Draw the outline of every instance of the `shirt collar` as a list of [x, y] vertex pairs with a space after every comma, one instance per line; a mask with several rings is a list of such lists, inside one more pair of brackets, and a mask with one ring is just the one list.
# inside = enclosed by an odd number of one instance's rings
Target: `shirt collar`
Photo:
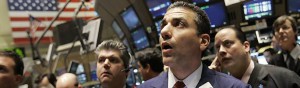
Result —
[[248, 84], [248, 82], [250, 78], [250, 76], [254, 68], [254, 63], [251, 59], [250, 62], [250, 63], [246, 71], [243, 75], [241, 79], [241, 81], [247, 84]]
[[[203, 67], [202, 62], [201, 61], [201, 65], [191, 74], [186, 78], [183, 80], [183, 81], [186, 86], [185, 88], [194, 88], [196, 87], [198, 83], [201, 78]], [[168, 71], [168, 88], [172, 88], [177, 81], [179, 81], [174, 75], [170, 69]]]
[[299, 59], [300, 51], [300, 46], [297, 44], [295, 48], [292, 50], [290, 54], [293, 58], [293, 59], [297, 60], [298, 57]]

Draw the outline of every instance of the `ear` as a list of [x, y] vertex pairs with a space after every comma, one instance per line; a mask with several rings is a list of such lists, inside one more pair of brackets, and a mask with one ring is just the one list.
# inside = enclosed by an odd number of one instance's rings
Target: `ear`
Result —
[[200, 41], [200, 50], [203, 51], [207, 48], [210, 42], [210, 36], [207, 34], [202, 34], [198, 37], [200, 38], [199, 43]]
[[147, 73], [149, 73], [151, 69], [151, 67], [148, 63], [146, 67], [147, 68], [143, 68], [145, 69]]
[[15, 79], [18, 84], [20, 84], [23, 80], [23, 76], [19, 75], [15, 75]]
[[246, 40], [243, 44], [246, 52], [249, 53], [250, 53], [250, 43], [247, 41]]

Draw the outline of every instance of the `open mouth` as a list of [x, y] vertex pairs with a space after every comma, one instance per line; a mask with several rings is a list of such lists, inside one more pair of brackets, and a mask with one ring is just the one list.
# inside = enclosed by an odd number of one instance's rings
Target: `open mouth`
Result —
[[162, 48], [163, 50], [172, 49], [173, 48], [169, 43], [165, 42], [162, 43]]

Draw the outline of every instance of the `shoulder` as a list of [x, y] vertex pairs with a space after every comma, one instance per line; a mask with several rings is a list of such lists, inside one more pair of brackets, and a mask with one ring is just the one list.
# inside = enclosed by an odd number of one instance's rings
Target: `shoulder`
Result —
[[219, 72], [213, 70], [207, 69], [211, 71], [214, 75], [211, 75], [211, 78], [214, 79], [214, 84], [213, 82], [214, 87], [230, 88], [247, 88], [250, 86], [246, 84], [232, 76]]
[[168, 80], [167, 76], [167, 72], [164, 72], [158, 76], [153, 78], [146, 81], [137, 87], [140, 88], [149, 88], [151, 86], [155, 87], [158, 86], [162, 86], [163, 84], [167, 84], [167, 80]]

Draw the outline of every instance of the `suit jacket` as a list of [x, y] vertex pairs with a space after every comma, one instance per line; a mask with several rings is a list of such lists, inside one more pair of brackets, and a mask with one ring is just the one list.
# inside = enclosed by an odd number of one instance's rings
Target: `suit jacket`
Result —
[[[201, 78], [198, 83], [196, 87], [197, 88], [199, 87], [207, 82], [209, 82], [213, 87], [214, 88], [247, 88], [250, 86], [233, 77], [213, 70], [208, 69], [208, 67], [204, 65], [203, 64], [203, 68]], [[168, 88], [168, 74], [169, 73], [165, 72], [164, 73], [158, 76], [147, 81], [139, 86], [137, 87], [140, 88]]]
[[[269, 64], [278, 66], [286, 68], [288, 68], [286, 62], [285, 63], [283, 53], [276, 55], [273, 57], [271, 58], [273, 59], [271, 59]], [[299, 58], [296, 59], [298, 59], [294, 68], [295, 69], [289, 69], [291, 70], [298, 74], [299, 77], [300, 75], [300, 62]], [[291, 58], [292, 60], [292, 57], [286, 59], [290, 59]]]
[[255, 63], [255, 66], [250, 76], [248, 83], [249, 84], [254, 88], [290, 88], [300, 88], [300, 77], [295, 73], [285, 68], [275, 66], [271, 65], [262, 65]]

